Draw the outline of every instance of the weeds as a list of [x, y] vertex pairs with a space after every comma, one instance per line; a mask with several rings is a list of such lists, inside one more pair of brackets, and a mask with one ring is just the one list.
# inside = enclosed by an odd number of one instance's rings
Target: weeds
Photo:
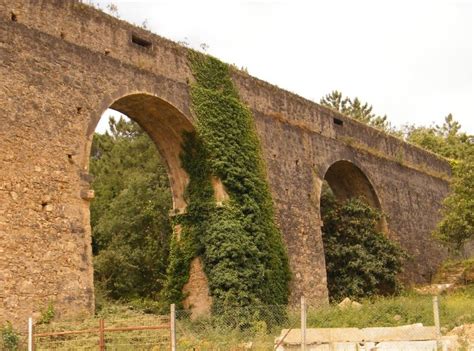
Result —
[[2, 350], [9, 351], [13, 351], [18, 350], [20, 338], [18, 333], [15, 330], [10, 322], [7, 322], [2, 326], [1, 331], [1, 343], [0, 345]]

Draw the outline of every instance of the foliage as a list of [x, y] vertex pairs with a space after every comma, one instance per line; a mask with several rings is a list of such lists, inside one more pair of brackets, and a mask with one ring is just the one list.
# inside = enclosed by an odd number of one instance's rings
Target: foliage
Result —
[[362, 103], [358, 97], [352, 99], [348, 97], [343, 97], [341, 92], [335, 90], [320, 99], [320, 104], [328, 107], [357, 120], [389, 133], [396, 134], [396, 130], [392, 127], [387, 119], [387, 116], [381, 116], [377, 115], [372, 112], [373, 107], [367, 103]]
[[447, 158], [451, 159], [453, 170], [453, 177], [451, 181], [451, 194], [444, 200], [442, 212], [443, 217], [434, 234], [439, 239], [455, 252], [461, 252], [465, 244], [474, 238], [474, 148], [473, 137], [461, 131], [461, 126], [450, 113], [441, 126], [422, 127], [406, 126], [405, 130], [406, 140]]
[[52, 301], [51, 300], [48, 304], [48, 306], [44, 309], [41, 310], [41, 316], [37, 323], [40, 324], [49, 324], [54, 318], [56, 313], [55, 312], [54, 306]]
[[378, 230], [377, 226], [382, 217], [381, 213], [368, 205], [360, 199], [355, 198], [339, 203], [327, 186], [321, 194], [321, 211], [323, 222], [323, 239], [328, 279], [328, 288], [331, 301], [339, 301], [346, 297], [359, 298], [379, 294], [391, 294], [396, 292], [398, 287], [397, 275], [401, 270], [403, 260], [406, 256], [398, 244], [391, 241]]
[[[192, 52], [190, 56], [190, 64], [196, 81], [191, 87], [191, 98], [194, 112], [197, 117], [197, 135], [187, 135], [181, 162], [190, 176], [190, 183], [187, 190], [188, 212], [176, 219], [183, 227], [180, 240], [173, 241], [168, 277], [169, 297], [173, 297], [174, 301], [181, 301], [180, 297], [182, 285], [189, 273], [189, 262], [193, 257], [202, 256], [215, 311], [232, 313], [232, 307], [263, 303], [287, 303], [290, 276], [287, 259], [281, 236], [274, 222], [273, 206], [260, 153], [260, 147], [250, 111], [240, 102], [226, 65], [211, 57]], [[211, 181], [212, 177], [220, 179], [225, 187], [230, 199], [218, 206], [215, 201]]]
[[443, 262], [441, 266], [437, 271], [435, 276], [433, 280], [434, 283], [440, 283], [453, 282], [456, 284], [463, 284], [465, 285], [474, 284], [474, 257], [467, 259], [449, 259]]
[[454, 176], [451, 182], [451, 194], [447, 197], [443, 203], [443, 210], [442, 208], [443, 217], [435, 232], [435, 236], [450, 247], [455, 252], [461, 252], [465, 244], [474, 238], [474, 152], [464, 160], [454, 165]]
[[428, 127], [417, 127], [413, 125], [404, 126], [403, 131], [406, 141], [410, 142], [444, 157], [449, 159], [458, 160], [462, 160], [466, 158], [471, 151], [472, 154], [473, 141], [472, 137], [461, 131], [461, 126], [458, 122], [454, 120], [453, 116], [449, 114], [441, 126], [435, 125]]
[[168, 214], [171, 203], [171, 197], [167, 175], [154, 144], [144, 131], [134, 122], [121, 119], [117, 121], [111, 118], [109, 122], [112, 134], [94, 135], [91, 156], [90, 169], [95, 178], [92, 185], [97, 196], [91, 205], [91, 222], [93, 233], [94, 266], [97, 289], [107, 297], [116, 299], [120, 298], [131, 299], [157, 296], [162, 287], [168, 261], [169, 244], [171, 229]]
[[1, 342], [0, 346], [2, 346], [2, 350], [9, 351], [13, 351], [18, 350], [20, 338], [19, 335], [14, 329], [11, 323], [7, 321], [2, 327], [0, 330], [1, 334]]

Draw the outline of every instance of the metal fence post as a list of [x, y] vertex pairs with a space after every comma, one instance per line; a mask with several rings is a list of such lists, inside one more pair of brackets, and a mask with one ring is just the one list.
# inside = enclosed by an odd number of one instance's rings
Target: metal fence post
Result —
[[171, 346], [171, 351], [176, 351], [176, 317], [175, 304], [171, 304], [170, 309], [170, 326]]
[[303, 296], [301, 296], [301, 351], [306, 351], [306, 308], [305, 297]]
[[99, 350], [101, 351], [105, 351], [105, 334], [104, 330], [105, 328], [105, 324], [103, 319], [100, 319], [99, 322]]
[[28, 320], [28, 351], [34, 351], [34, 347], [33, 330], [33, 321], [32, 317], [29, 317]]
[[439, 305], [438, 296], [433, 296], [433, 309], [434, 321], [436, 332], [437, 342], [439, 343], [441, 336], [440, 322], [439, 313]]

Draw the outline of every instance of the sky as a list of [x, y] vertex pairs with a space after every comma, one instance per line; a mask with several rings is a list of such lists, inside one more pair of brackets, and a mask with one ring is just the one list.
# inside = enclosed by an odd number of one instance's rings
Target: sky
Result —
[[[441, 124], [447, 114], [452, 113], [467, 133], [474, 134], [473, 56], [473, 6], [471, 0], [260, 0], [252, 1], [221, 0], [94, 0], [104, 11], [111, 2], [117, 6], [120, 18], [139, 25], [146, 23], [148, 29], [157, 34], [175, 41], [187, 42], [190, 47], [197, 48], [204, 42], [208, 47], [207, 52], [225, 62], [246, 68], [250, 74], [318, 103], [320, 98], [335, 89], [350, 97], [358, 97], [372, 105], [376, 114], [386, 115], [393, 125], [413, 124], [420, 125]], [[103, 130], [107, 123], [103, 118], [97, 130]]]

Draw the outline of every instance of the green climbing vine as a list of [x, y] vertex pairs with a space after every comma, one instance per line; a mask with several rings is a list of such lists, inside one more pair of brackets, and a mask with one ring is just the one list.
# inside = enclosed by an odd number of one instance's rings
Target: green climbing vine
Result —
[[[216, 59], [196, 52], [190, 52], [189, 63], [196, 81], [191, 84], [191, 98], [193, 110], [197, 118], [196, 134], [185, 134], [183, 147], [182, 164], [190, 177], [186, 198], [188, 205], [186, 213], [175, 217], [175, 224], [181, 225], [182, 229], [179, 239], [175, 237], [171, 245], [171, 253], [166, 292], [168, 299], [177, 302], [183, 299], [182, 288], [188, 279], [190, 261], [198, 255], [202, 258], [213, 302], [213, 311], [223, 313], [231, 308], [259, 304], [286, 304], [288, 299], [288, 285], [290, 278], [288, 262], [281, 235], [274, 222], [273, 205], [266, 177], [258, 139], [250, 110], [241, 102], [231, 79], [228, 66]], [[216, 205], [212, 184], [212, 177], [218, 177], [222, 182], [230, 199]]]

